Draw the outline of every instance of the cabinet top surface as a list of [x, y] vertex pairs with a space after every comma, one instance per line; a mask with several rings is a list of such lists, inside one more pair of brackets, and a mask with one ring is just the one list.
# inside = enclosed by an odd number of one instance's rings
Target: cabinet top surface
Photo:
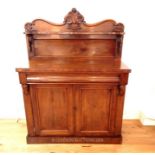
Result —
[[21, 72], [37, 72], [35, 73], [39, 72], [60, 73], [96, 73], [100, 74], [101, 73], [128, 73], [132, 71], [125, 65], [125, 64], [121, 62], [118, 66], [118, 64], [112, 64], [114, 65], [110, 64], [105, 66], [103, 65], [104, 66], [96, 65], [90, 65], [86, 67], [78, 66], [75, 68], [75, 66], [65, 67], [62, 66], [50, 68], [40, 68], [42, 67], [38, 68], [17, 68], [16, 71]]

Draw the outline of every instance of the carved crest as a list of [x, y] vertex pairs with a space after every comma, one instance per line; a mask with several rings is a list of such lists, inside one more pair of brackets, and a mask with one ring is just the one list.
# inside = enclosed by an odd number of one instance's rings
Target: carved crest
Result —
[[68, 29], [75, 30], [81, 29], [81, 24], [84, 23], [85, 23], [84, 18], [74, 7], [65, 17], [64, 20], [64, 24], [66, 24]]
[[84, 17], [80, 14], [81, 13], [74, 8], [65, 16], [64, 21], [62, 24], [58, 24], [44, 20], [45, 19], [36, 19], [34, 20], [30, 23], [26, 23], [25, 26], [25, 31], [28, 35], [29, 34], [43, 33], [41, 34], [50, 33], [56, 33], [64, 31], [81, 32], [88, 32], [90, 31], [96, 33], [102, 32], [104, 33], [108, 32], [108, 34], [112, 32], [113, 34], [116, 33], [118, 34], [121, 33], [123, 34], [124, 30], [124, 25], [121, 23], [116, 23], [116, 21], [112, 20], [104, 20], [100, 22], [92, 24], [87, 24], [84, 19]]

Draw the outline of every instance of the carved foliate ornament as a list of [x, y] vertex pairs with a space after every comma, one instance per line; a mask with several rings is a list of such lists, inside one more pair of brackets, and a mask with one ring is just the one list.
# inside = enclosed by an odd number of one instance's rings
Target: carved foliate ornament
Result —
[[124, 32], [124, 25], [122, 23], [118, 23], [114, 25], [114, 27], [113, 31], [116, 32]]
[[37, 31], [34, 29], [33, 23], [26, 23], [25, 26], [25, 31], [28, 33], [32, 33]]
[[81, 29], [81, 24], [84, 23], [85, 23], [84, 18], [74, 7], [65, 17], [64, 20], [64, 24], [66, 24], [67, 28], [71, 30], [76, 30]]

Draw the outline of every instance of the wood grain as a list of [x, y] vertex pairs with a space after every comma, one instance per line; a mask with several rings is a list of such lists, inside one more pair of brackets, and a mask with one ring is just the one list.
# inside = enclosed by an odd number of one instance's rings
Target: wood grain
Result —
[[51, 135], [72, 135], [73, 133], [73, 113], [72, 106], [73, 108], [72, 93], [71, 86], [66, 84], [65, 85], [55, 84], [52, 85], [44, 84], [33, 85], [32, 88], [32, 92], [33, 96], [32, 97], [34, 100], [34, 120], [36, 124], [36, 135], [46, 136]]
[[38, 145], [34, 144], [26, 144], [26, 142], [25, 137], [27, 133], [26, 124], [25, 120], [0, 120], [0, 152], [34, 152], [32, 153], [44, 152], [51, 153], [49, 152], [65, 153], [69, 153], [69, 152], [73, 153], [77, 152], [82, 153], [86, 152], [87, 153], [102, 153], [106, 152], [127, 153], [135, 153], [133, 152], [142, 153], [147, 153], [147, 152], [151, 153], [155, 153], [155, 139], [152, 137], [155, 137], [155, 127], [153, 126], [142, 126], [140, 122], [137, 120], [124, 120], [123, 122], [123, 126], [122, 133], [124, 138], [122, 144], [90, 144], [89, 143], [85, 144], [42, 144]]

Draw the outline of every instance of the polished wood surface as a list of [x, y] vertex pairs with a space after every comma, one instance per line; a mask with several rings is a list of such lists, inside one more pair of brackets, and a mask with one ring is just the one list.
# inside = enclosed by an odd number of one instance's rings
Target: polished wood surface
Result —
[[123, 124], [122, 129], [123, 140], [122, 144], [89, 144], [91, 143], [85, 144], [39, 144], [28, 145], [26, 142], [25, 137], [27, 133], [26, 124], [25, 120], [0, 120], [0, 151], [1, 153], [10, 152], [8, 153], [15, 152], [13, 153], [20, 152], [28, 152], [37, 153], [41, 152], [50, 153], [155, 153], [155, 126], [144, 126], [137, 120], [123, 120]]
[[113, 20], [107, 20], [93, 24], [86, 24], [84, 17], [74, 8], [65, 16], [63, 24], [55, 24], [41, 19], [37, 19], [25, 25], [25, 32], [28, 50], [29, 68], [17, 68], [16, 70], [19, 74], [20, 85], [22, 85], [27, 124], [28, 131], [27, 140], [28, 143], [121, 143], [122, 139], [121, 133], [123, 109], [126, 86], [128, 82], [128, 76], [131, 70], [121, 61], [122, 51], [122, 47], [124, 32], [124, 25], [121, 23], [117, 23]]
[[97, 40], [93, 39], [89, 40], [83, 39], [84, 40], [80, 39], [79, 40], [75, 39], [71, 41], [70, 39], [62, 40], [43, 40], [39, 39], [41, 40], [36, 40], [34, 45], [35, 51], [35, 56], [44, 56], [53, 57], [51, 56], [60, 57], [66, 56], [71, 57], [85, 57], [109, 56], [114, 56], [114, 54], [116, 43], [114, 40]]
[[66, 84], [62, 85], [63, 84], [51, 84], [53, 85], [45, 84], [36, 84], [31, 87], [32, 97], [34, 100], [34, 120], [36, 128], [36, 135], [44, 136], [57, 135], [73, 135], [73, 111], [72, 106], [73, 108], [72, 93], [71, 86]]
[[[85, 84], [78, 86], [77, 85], [76, 96], [76, 100], [77, 98], [76, 105], [77, 109], [76, 112], [77, 116], [76, 117], [76, 125], [77, 135], [90, 136], [112, 136], [114, 131], [114, 119], [116, 111], [112, 110], [116, 108], [115, 102], [116, 94], [116, 90], [115, 86], [111, 85], [107, 85], [100, 83], [99, 84], [95, 83], [93, 84]], [[113, 111], [113, 113], [110, 112]]]

